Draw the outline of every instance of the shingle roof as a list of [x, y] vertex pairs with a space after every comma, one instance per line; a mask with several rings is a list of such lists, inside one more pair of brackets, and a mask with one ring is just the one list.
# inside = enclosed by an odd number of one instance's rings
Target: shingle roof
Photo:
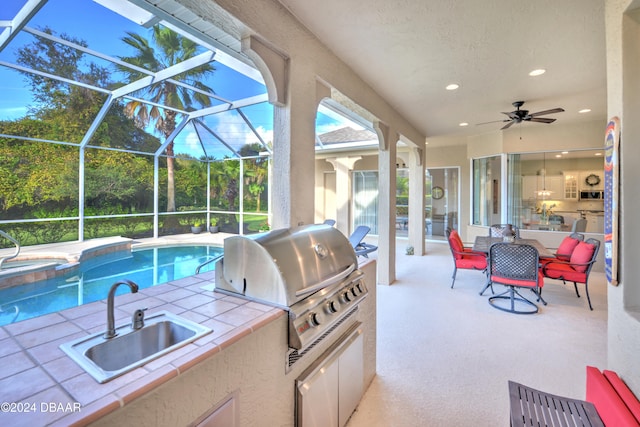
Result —
[[318, 137], [323, 144], [341, 143], [371, 141], [377, 141], [377, 137], [375, 133], [367, 130], [357, 130], [350, 127], [344, 127], [339, 129], [319, 135]]

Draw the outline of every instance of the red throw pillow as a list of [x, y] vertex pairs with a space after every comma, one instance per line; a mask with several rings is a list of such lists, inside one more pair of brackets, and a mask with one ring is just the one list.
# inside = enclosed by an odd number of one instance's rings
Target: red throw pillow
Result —
[[[588, 263], [591, 259], [595, 250], [595, 245], [589, 243], [583, 242], [579, 242], [579, 243], [574, 250], [571, 255], [570, 262], [572, 264], [584, 264]], [[576, 271], [584, 273], [588, 267], [587, 265], [579, 265], [573, 267]]]
[[573, 238], [568, 236], [564, 238], [557, 250], [557, 255], [563, 255], [567, 257], [570, 257], [576, 247], [580, 242], [580, 240]]

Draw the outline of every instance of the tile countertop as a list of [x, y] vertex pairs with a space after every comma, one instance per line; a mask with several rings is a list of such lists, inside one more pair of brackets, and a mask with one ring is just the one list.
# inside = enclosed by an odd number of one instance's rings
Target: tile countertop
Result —
[[134, 309], [148, 307], [147, 315], [163, 309], [211, 328], [213, 332], [164, 356], [104, 384], [100, 384], [59, 349], [59, 345], [77, 338], [106, 330], [106, 300], [93, 303], [0, 327], [0, 425], [23, 426], [51, 426], [86, 425], [117, 409], [175, 377], [199, 362], [215, 354], [256, 330], [286, 314], [284, 310], [211, 291], [214, 273], [203, 274], [140, 290], [137, 294], [123, 294], [116, 297], [115, 304], [116, 326], [129, 323]]

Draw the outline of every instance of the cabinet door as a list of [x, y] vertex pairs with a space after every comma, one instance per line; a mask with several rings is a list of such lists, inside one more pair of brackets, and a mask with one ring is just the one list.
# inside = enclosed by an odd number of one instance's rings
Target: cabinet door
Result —
[[196, 423], [196, 427], [234, 427], [238, 426], [237, 414], [238, 412], [235, 399], [231, 398], [216, 409], [202, 420]]
[[579, 196], [578, 183], [578, 173], [574, 171], [566, 171], [564, 175], [564, 198], [567, 200], [578, 200]]
[[339, 411], [339, 427], [345, 426], [348, 420], [356, 408], [362, 397], [363, 391], [364, 372], [363, 363], [363, 336], [359, 333], [346, 348], [339, 359], [339, 381], [338, 396], [340, 396]]
[[563, 199], [564, 197], [564, 178], [560, 175], [554, 175], [552, 176], [548, 176], [543, 179], [543, 185], [546, 186], [546, 189], [551, 192], [550, 198], [554, 200]]
[[329, 361], [323, 368], [319, 370], [312, 376], [304, 381], [304, 383], [298, 386], [298, 421], [297, 425], [301, 427], [338, 427], [338, 387], [339, 365], [337, 360], [334, 359]]

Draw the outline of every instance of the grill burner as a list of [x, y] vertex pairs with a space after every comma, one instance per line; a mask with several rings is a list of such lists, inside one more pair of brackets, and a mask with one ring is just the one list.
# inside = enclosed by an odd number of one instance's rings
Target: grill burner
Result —
[[216, 263], [216, 289], [221, 292], [273, 305], [287, 310], [289, 314], [289, 347], [300, 350], [311, 344], [351, 311], [367, 294], [362, 272], [357, 269], [357, 258], [349, 241], [339, 230], [326, 225], [311, 225], [288, 229], [276, 230], [263, 234], [248, 236], [233, 236], [224, 240], [224, 257]]

